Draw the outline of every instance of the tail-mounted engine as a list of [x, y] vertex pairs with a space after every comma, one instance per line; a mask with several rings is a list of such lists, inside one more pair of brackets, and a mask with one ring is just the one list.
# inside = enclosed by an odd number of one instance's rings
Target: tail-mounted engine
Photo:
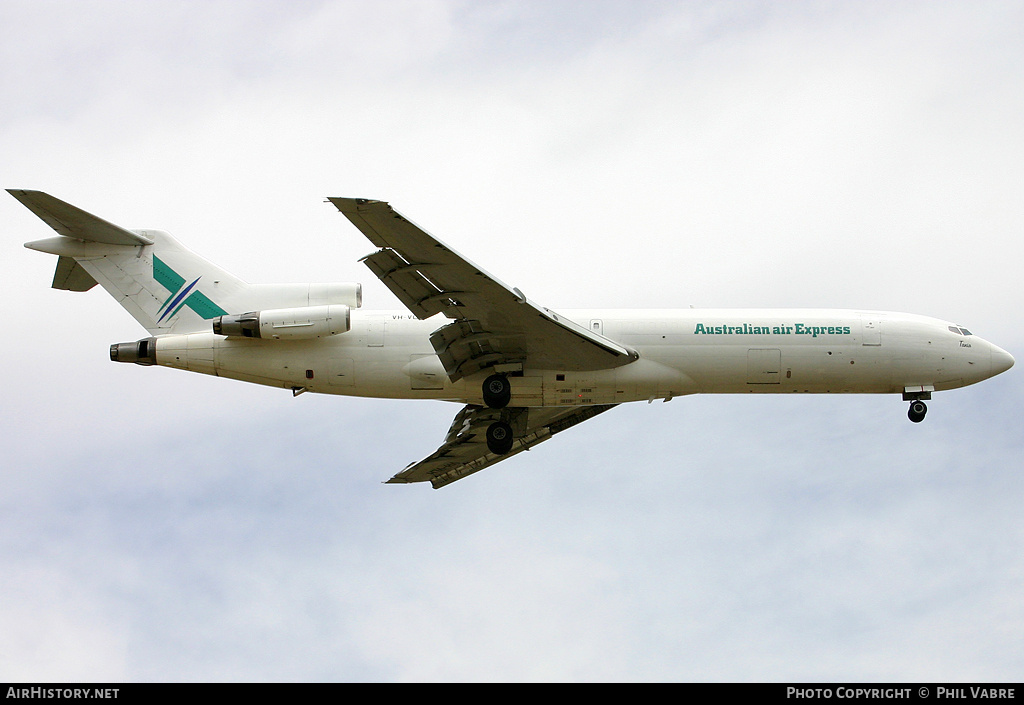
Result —
[[110, 345], [110, 359], [116, 362], [133, 363], [146, 366], [156, 365], [156, 338], [150, 337], [138, 341], [114, 344]]
[[351, 326], [351, 309], [348, 305], [335, 304], [251, 312], [238, 315], [226, 315], [214, 319], [212, 324], [214, 333], [219, 335], [280, 340], [296, 340], [317, 338], [335, 335], [349, 331]]

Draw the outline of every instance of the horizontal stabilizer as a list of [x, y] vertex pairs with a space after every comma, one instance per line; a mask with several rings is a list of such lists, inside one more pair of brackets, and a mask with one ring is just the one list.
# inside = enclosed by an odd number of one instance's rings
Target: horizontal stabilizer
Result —
[[9, 193], [61, 235], [80, 240], [105, 244], [139, 246], [153, 244], [152, 240], [120, 227], [43, 192], [31, 190], [8, 189]]

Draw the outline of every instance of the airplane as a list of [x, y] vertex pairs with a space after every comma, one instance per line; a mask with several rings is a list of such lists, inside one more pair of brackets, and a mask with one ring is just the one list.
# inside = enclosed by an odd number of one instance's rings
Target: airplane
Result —
[[396, 473], [387, 483], [430, 482], [435, 490], [511, 457], [624, 402], [664, 400], [691, 394], [901, 393], [911, 422], [922, 422], [932, 393], [971, 385], [1009, 370], [1015, 361], [1008, 352], [951, 322], [919, 315], [863, 310], [784, 309], [576, 310], [557, 312], [537, 304], [418, 227], [384, 201], [333, 197], [327, 199], [378, 249], [361, 260], [398, 298], [408, 311], [364, 311], [360, 283], [249, 284], [195, 254], [162, 230], [127, 230], [40, 191], [8, 189], [11, 194], [58, 233], [58, 237], [26, 243], [27, 248], [58, 256], [52, 288], [83, 292], [100, 283], [149, 333], [144, 339], [110, 345], [110, 360], [147, 366], [158, 365], [292, 390], [295, 396], [306, 392], [383, 398], [445, 400], [463, 404], [438, 450]]

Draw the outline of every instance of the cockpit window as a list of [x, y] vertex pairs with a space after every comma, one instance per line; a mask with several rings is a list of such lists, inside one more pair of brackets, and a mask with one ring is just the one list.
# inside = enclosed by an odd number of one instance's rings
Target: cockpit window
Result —
[[958, 330], [964, 335], [967, 336], [973, 335], [972, 334], [968, 329], [962, 327]]
[[961, 327], [952, 326], [948, 326], [948, 330], [954, 333], [961, 335], [968, 336], [973, 335], [968, 329]]

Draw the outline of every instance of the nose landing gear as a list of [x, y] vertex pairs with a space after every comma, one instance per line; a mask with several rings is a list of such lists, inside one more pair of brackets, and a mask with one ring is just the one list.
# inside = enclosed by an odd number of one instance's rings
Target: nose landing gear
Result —
[[915, 400], [911, 402], [908, 414], [909, 421], [916, 423], [920, 423], [924, 419], [927, 412], [927, 406], [922, 400]]
[[907, 415], [911, 422], [916, 423], [923, 421], [927, 412], [927, 406], [924, 402], [931, 399], [931, 395], [934, 390], [933, 385], [922, 385], [918, 386], [909, 386], [904, 388], [903, 397], [903, 401], [910, 401], [910, 407]]

